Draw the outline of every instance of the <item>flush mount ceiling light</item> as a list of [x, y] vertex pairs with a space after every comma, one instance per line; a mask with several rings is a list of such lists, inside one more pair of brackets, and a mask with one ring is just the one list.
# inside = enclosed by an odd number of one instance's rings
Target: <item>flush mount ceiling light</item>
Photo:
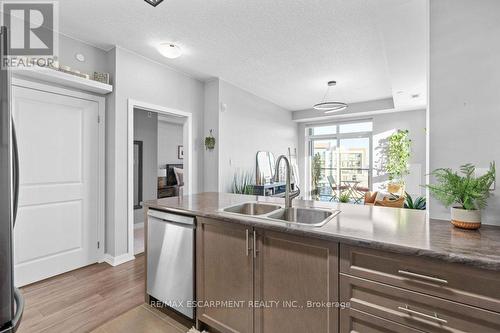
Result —
[[345, 103], [336, 101], [327, 101], [328, 94], [331, 87], [335, 86], [337, 82], [335, 81], [329, 81], [328, 83], [328, 87], [322, 102], [314, 105], [313, 107], [315, 110], [324, 111], [325, 113], [329, 113], [338, 112], [346, 109], [349, 106]]
[[164, 1], [162, 0], [144, 0], [148, 3], [154, 7], [155, 7], [161, 3], [162, 2]]
[[168, 58], [173, 59], [177, 58], [182, 55], [182, 50], [178, 45], [168, 42], [164, 43], [162, 43], [158, 46], [158, 50], [163, 56]]

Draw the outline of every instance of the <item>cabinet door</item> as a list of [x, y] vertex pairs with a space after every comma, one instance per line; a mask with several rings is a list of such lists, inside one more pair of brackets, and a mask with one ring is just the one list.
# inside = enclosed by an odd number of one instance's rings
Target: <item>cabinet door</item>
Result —
[[339, 313], [337, 305], [338, 299], [338, 243], [330, 242], [267, 231], [258, 230], [255, 264], [255, 315], [255, 333], [298, 332], [333, 333], [338, 331], [338, 321]]
[[[236, 333], [248, 333], [253, 332], [253, 309], [248, 306], [253, 299], [253, 258], [251, 254], [250, 241], [251, 227], [247, 227], [199, 217], [197, 231], [197, 300], [203, 303], [197, 309], [197, 319], [223, 333], [227, 332]], [[227, 302], [216, 304], [210, 304], [210, 302]]]

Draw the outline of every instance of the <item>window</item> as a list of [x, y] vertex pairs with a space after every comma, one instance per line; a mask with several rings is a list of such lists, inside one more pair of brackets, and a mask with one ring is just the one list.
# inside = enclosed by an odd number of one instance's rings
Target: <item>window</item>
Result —
[[340, 130], [339, 133], [348, 133], [367, 132], [371, 132], [372, 130], [372, 122], [357, 122], [359, 123], [354, 123], [340, 124], [339, 127]]
[[347, 190], [352, 202], [361, 203], [364, 193], [371, 188], [371, 179], [372, 121], [359, 121], [357, 122], [332, 124], [309, 127], [308, 136], [311, 165], [310, 169], [311, 189], [311, 195], [313, 199], [327, 201], [338, 200], [340, 195]]
[[324, 126], [316, 127], [312, 127], [310, 133], [312, 135], [325, 135], [336, 134], [337, 132], [337, 125], [333, 125], [329, 126]]

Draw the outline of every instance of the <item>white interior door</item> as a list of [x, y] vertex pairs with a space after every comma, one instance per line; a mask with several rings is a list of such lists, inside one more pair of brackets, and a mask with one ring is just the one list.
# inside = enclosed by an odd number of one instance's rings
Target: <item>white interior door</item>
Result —
[[20, 189], [19, 208], [15, 231], [15, 275], [16, 285], [21, 286], [96, 262], [98, 258], [98, 241], [99, 159], [99, 126], [98, 122], [99, 106], [97, 102], [26, 88], [14, 86], [13, 91], [13, 111], [18, 140], [20, 165]]

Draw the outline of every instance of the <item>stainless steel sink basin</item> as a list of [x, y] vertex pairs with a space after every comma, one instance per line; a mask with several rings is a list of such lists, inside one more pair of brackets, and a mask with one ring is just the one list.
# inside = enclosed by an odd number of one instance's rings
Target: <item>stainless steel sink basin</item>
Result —
[[340, 213], [340, 210], [333, 210], [318, 208], [298, 208], [294, 207], [290, 208], [284, 208], [280, 205], [267, 203], [255, 202], [247, 202], [225, 208], [221, 210], [223, 212], [246, 216], [250, 216], [269, 221], [273, 221], [283, 223], [290, 223], [307, 226], [320, 227], [324, 225]]
[[234, 213], [236, 214], [256, 216], [257, 215], [264, 215], [280, 209], [281, 209], [281, 206], [277, 205], [268, 204], [255, 202], [245, 203], [233, 206], [223, 209], [224, 212]]
[[297, 208], [293, 207], [286, 209], [281, 209], [271, 214], [267, 215], [267, 218], [280, 221], [319, 227], [324, 225], [341, 212], [337, 210], [329, 210], [313, 208]]

